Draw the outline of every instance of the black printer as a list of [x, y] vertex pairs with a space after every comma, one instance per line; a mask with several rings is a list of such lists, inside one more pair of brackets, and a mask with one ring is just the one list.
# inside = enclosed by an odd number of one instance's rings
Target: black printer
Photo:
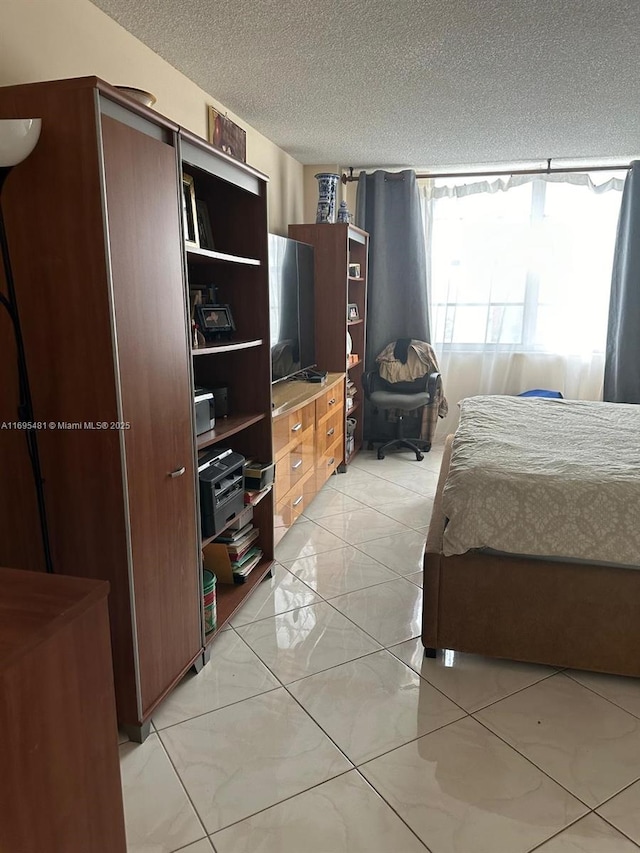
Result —
[[214, 448], [198, 459], [198, 467], [202, 537], [207, 538], [217, 535], [231, 519], [244, 509], [244, 456], [229, 449]]

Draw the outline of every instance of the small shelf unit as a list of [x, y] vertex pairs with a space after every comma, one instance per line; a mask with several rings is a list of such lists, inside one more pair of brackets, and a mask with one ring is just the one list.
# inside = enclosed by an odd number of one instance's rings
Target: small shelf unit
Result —
[[[289, 237], [314, 245], [315, 253], [314, 257], [315, 279], [322, 286], [316, 288], [315, 321], [316, 359], [321, 370], [347, 372], [348, 380], [356, 385], [358, 399], [363, 398], [362, 377], [366, 340], [368, 254], [369, 234], [353, 225], [338, 223], [331, 224], [289, 225]], [[348, 464], [362, 444], [363, 428], [361, 408], [357, 422], [355, 432], [354, 452], [347, 454], [347, 432], [345, 428], [343, 461]], [[359, 357], [352, 364], [347, 364], [347, 333], [352, 338], [352, 352]], [[347, 305], [357, 304], [358, 320], [348, 320]], [[361, 275], [357, 277], [348, 275], [349, 263], [360, 264]], [[351, 417], [355, 409], [345, 411], [345, 417]]]

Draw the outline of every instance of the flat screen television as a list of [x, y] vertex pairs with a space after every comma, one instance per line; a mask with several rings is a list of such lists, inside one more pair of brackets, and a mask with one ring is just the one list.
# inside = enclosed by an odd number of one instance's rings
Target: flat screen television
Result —
[[273, 383], [290, 377], [315, 366], [314, 258], [314, 247], [288, 238], [270, 234], [269, 240], [270, 339]]

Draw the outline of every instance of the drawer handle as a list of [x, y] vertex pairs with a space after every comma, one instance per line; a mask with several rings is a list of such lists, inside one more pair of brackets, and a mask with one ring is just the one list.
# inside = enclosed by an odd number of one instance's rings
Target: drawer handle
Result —
[[303, 423], [299, 422], [291, 428], [292, 433], [293, 432], [297, 432], [298, 431], [302, 428], [302, 424]]
[[183, 475], [186, 471], [186, 467], [185, 466], [181, 466], [181, 467], [169, 473], [170, 478], [178, 478]]
[[301, 503], [303, 499], [303, 496], [299, 496], [293, 503], [292, 506], [295, 507]]
[[302, 464], [303, 459], [301, 459], [295, 463], [291, 465], [292, 470], [297, 470]]
[[329, 400], [328, 403], [329, 406], [333, 405], [336, 403], [336, 399], [334, 398], [333, 398]]
[[327, 432], [327, 436], [332, 436], [335, 432], [335, 428], [331, 427]]
[[331, 457], [328, 462], [327, 465], [327, 466], [331, 466], [334, 462], [335, 461], [335, 457]]

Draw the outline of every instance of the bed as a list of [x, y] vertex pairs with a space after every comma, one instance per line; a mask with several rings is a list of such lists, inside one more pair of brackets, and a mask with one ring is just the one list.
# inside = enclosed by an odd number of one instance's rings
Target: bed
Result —
[[427, 656], [434, 657], [441, 648], [504, 658], [640, 677], [640, 406], [502, 397], [479, 397], [463, 400], [459, 430], [447, 439], [424, 556], [423, 643]]

